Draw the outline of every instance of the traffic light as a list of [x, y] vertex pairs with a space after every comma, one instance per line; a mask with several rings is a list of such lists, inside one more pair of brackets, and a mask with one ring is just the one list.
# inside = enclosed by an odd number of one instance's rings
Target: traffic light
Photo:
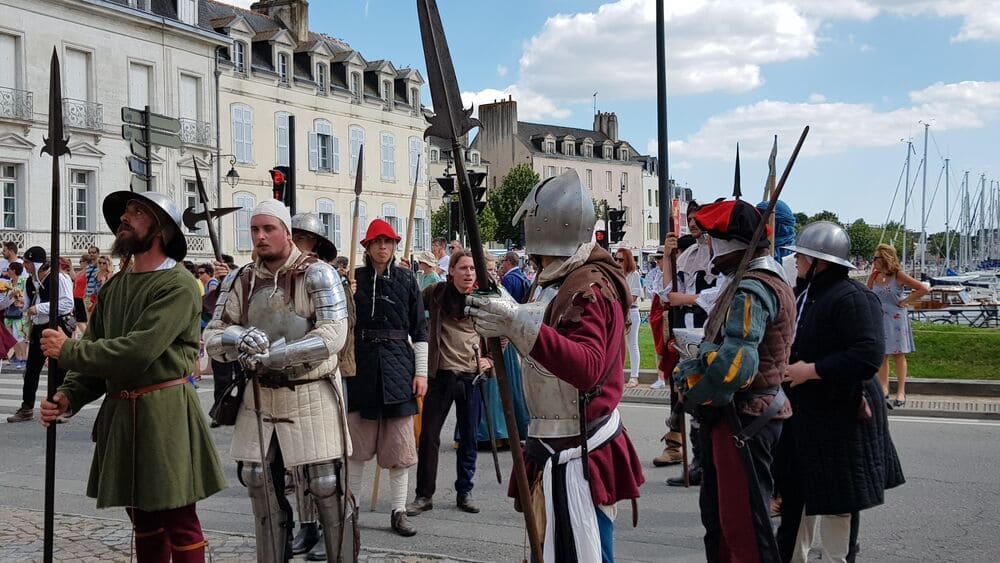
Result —
[[286, 166], [277, 166], [269, 170], [269, 174], [271, 175], [273, 188], [273, 198], [284, 203], [285, 203], [286, 191], [286, 186], [289, 174], [289, 168]]
[[454, 191], [454, 176], [445, 176], [436, 178], [436, 181], [442, 189], [445, 195], [451, 195]]
[[478, 172], [470, 172], [468, 176], [473, 195], [477, 216], [484, 210], [487, 202], [485, 196], [488, 187], [482, 186], [482, 185], [486, 177], [486, 173]]
[[610, 208], [608, 211], [608, 226], [609, 242], [612, 244], [617, 244], [624, 238], [625, 234], [624, 226], [626, 221], [625, 216], [625, 209], [620, 209]]
[[604, 229], [600, 229], [595, 232], [595, 240], [598, 245], [605, 250], [609, 250], [609, 246], [607, 238], [607, 234]]

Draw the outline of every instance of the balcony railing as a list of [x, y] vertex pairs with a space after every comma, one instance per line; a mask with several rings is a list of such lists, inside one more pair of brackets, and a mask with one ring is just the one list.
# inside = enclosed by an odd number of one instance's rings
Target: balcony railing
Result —
[[63, 99], [64, 111], [64, 124], [69, 127], [82, 129], [99, 130], [103, 130], [103, 108], [102, 104], [83, 100], [71, 99]]
[[182, 143], [195, 145], [210, 146], [213, 144], [212, 139], [211, 123], [184, 118], [179, 119], [181, 125], [180, 136]]
[[27, 120], [33, 120], [33, 92], [0, 87], [0, 118]]

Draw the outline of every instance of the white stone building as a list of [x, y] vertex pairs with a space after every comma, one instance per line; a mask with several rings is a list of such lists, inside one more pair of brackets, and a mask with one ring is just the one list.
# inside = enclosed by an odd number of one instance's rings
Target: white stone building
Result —
[[[154, 189], [171, 195], [182, 208], [192, 203], [194, 180], [192, 158], [198, 159], [212, 193], [215, 173], [208, 170], [215, 144], [216, 99], [213, 75], [216, 51], [229, 41], [206, 25], [199, 0], [0, 0], [0, 235], [0, 239], [17, 241], [21, 252], [31, 244], [50, 248], [51, 202], [51, 157], [38, 155], [48, 128], [49, 62], [54, 48], [61, 59], [64, 119], [72, 155], [60, 158], [62, 242], [63, 255], [80, 255], [93, 243], [107, 252], [113, 239], [100, 210], [104, 196], [113, 191], [129, 188], [130, 175], [125, 158], [131, 152], [121, 136], [121, 107], [151, 107], [152, 112], [182, 118], [181, 149], [156, 148], [151, 155]], [[194, 236], [190, 242], [192, 257], [207, 257], [211, 251], [206, 237]]]
[[350, 244], [356, 168], [360, 146], [364, 146], [363, 192], [361, 198], [359, 229], [362, 237], [369, 221], [377, 217], [387, 219], [404, 238], [414, 183], [418, 184], [413, 249], [430, 248], [430, 212], [427, 201], [427, 153], [423, 139], [426, 124], [420, 100], [421, 75], [414, 69], [398, 68], [386, 60], [368, 60], [341, 40], [309, 30], [308, 3], [302, 0], [270, 0], [258, 2], [246, 10], [207, 0], [204, 5], [213, 28], [226, 35], [233, 43], [219, 52], [219, 95], [222, 119], [220, 150], [224, 161], [231, 159], [241, 179], [235, 189], [223, 182], [223, 204], [244, 207], [244, 211], [223, 218], [224, 244], [242, 262], [250, 256], [249, 209], [262, 198], [272, 198], [269, 170], [278, 164], [295, 168], [296, 212], [317, 212], [342, 255]]

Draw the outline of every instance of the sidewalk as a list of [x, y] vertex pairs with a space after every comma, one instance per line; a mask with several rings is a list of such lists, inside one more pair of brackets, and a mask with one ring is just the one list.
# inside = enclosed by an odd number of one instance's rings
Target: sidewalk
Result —
[[[55, 514], [54, 562], [99, 563], [109, 561], [130, 561], [131, 532], [129, 524], [119, 520], [63, 514]], [[0, 507], [0, 522], [4, 522], [4, 526], [0, 527], [0, 561], [41, 562], [43, 554], [43, 513], [39, 511]], [[255, 560], [255, 541], [251, 536], [206, 530], [211, 558], [214, 562], [243, 562]], [[362, 548], [359, 558], [359, 563], [413, 563], [432, 562], [439, 563], [458, 562], [458, 560], [427, 554], [377, 551]], [[298, 556], [292, 561], [304, 561], [304, 556]]]
[[[906, 384], [910, 391], [905, 405], [888, 411], [890, 416], [913, 416], [978, 419], [1000, 419], [1000, 394], [985, 393], [983, 387], [991, 388], [997, 384], [993, 382], [984, 383], [967, 381], [941, 380], [926, 380], [918, 384], [915, 378]], [[626, 388], [622, 399], [623, 403], [637, 403], [669, 405], [669, 391], [665, 389], [652, 389], [646, 384], [641, 384], [637, 387]], [[950, 394], [959, 391], [961, 395]], [[948, 394], [938, 394], [938, 391]]]

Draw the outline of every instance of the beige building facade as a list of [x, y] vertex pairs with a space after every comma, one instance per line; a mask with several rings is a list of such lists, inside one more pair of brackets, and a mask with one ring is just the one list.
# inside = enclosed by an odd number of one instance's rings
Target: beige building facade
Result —
[[[51, 247], [51, 156], [39, 154], [48, 130], [50, 58], [54, 48], [61, 61], [64, 124], [72, 154], [60, 158], [62, 255], [79, 256], [92, 244], [108, 252], [113, 241], [100, 208], [107, 193], [128, 188], [131, 175], [125, 161], [131, 150], [122, 137], [121, 107], [145, 108], [181, 120], [180, 149], [156, 148], [151, 152], [152, 189], [168, 194], [181, 208], [190, 205], [194, 192], [193, 160], [197, 160], [211, 188], [215, 174], [209, 170], [215, 148], [216, 99], [213, 75], [216, 51], [228, 41], [206, 24], [200, 17], [199, 0], [152, 3], [148, 0], [0, 0], [0, 227], [0, 240], [17, 242], [20, 252], [32, 245]], [[206, 257], [212, 253], [206, 237], [195, 234], [189, 242], [192, 256]]]
[[479, 117], [483, 125], [471, 145], [489, 164], [488, 184], [491, 189], [501, 184], [505, 175], [516, 165], [527, 164], [543, 179], [558, 175], [570, 169], [576, 170], [594, 201], [606, 200], [609, 207], [626, 209], [625, 236], [620, 245], [636, 250], [645, 245], [644, 220], [643, 162], [637, 159], [640, 155], [632, 145], [619, 137], [617, 119], [615, 113], [599, 113], [595, 116], [592, 130], [519, 121], [517, 115], [517, 103], [513, 98], [479, 106]]
[[277, 165], [295, 168], [295, 212], [317, 212], [340, 254], [347, 254], [350, 243], [356, 170], [363, 145], [362, 195], [359, 210], [359, 241], [372, 218], [384, 218], [404, 237], [413, 189], [417, 186], [417, 203], [412, 233], [414, 250], [430, 248], [430, 213], [427, 189], [428, 150], [423, 135], [426, 124], [420, 99], [421, 75], [414, 69], [398, 68], [386, 60], [369, 60], [344, 42], [309, 29], [308, 3], [300, 0], [272, 0], [254, 3], [249, 11], [214, 2], [207, 3], [211, 26], [232, 41], [227, 48], [219, 50], [220, 152], [241, 177], [235, 188], [223, 183], [223, 205], [242, 207], [241, 211], [223, 218], [224, 245], [240, 262], [248, 260], [252, 248], [249, 227], [250, 210], [263, 198], [272, 198], [269, 170]]

